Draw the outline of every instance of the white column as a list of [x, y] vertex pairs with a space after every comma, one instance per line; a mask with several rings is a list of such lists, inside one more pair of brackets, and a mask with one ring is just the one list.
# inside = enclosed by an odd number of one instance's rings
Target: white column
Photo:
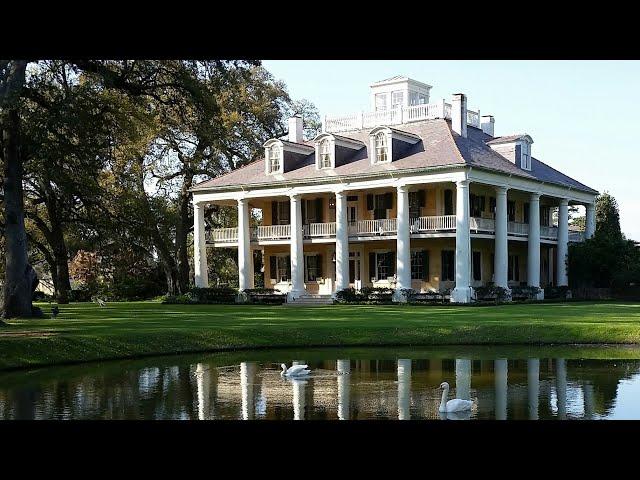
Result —
[[242, 290], [253, 288], [253, 277], [250, 241], [249, 210], [249, 206], [248, 199], [238, 199], [238, 259], [239, 281], [239, 289]]
[[398, 359], [397, 371], [398, 383], [398, 416], [399, 420], [410, 420], [411, 392], [411, 359]]
[[586, 210], [585, 223], [585, 236], [587, 239], [593, 237], [595, 230], [596, 225], [595, 216], [595, 204], [592, 203], [585, 206]]
[[507, 188], [499, 186], [495, 188], [496, 192], [496, 206], [495, 229], [494, 280], [495, 285], [503, 288], [508, 289], [508, 247], [507, 228], [508, 220], [507, 197]]
[[396, 256], [397, 264], [396, 269], [397, 275], [396, 296], [396, 300], [406, 302], [406, 297], [398, 292], [402, 289], [407, 289], [411, 288], [411, 263], [410, 240], [409, 209], [408, 190], [407, 186], [397, 186], [397, 252]]
[[471, 372], [471, 359], [456, 359], [455, 363], [456, 369], [456, 398], [470, 400]]
[[456, 182], [457, 203], [456, 208], [456, 285], [451, 295], [451, 301], [458, 303], [469, 303], [471, 300], [470, 275], [470, 241], [469, 218], [469, 180], [464, 179]]
[[507, 359], [496, 359], [494, 362], [495, 397], [495, 410], [496, 420], [507, 420], [507, 403], [508, 381], [508, 366]]
[[306, 396], [305, 394], [307, 381], [300, 379], [292, 379], [293, 397], [294, 420], [304, 420], [305, 416], [306, 402]]
[[197, 391], [198, 411], [198, 420], [210, 420], [210, 381], [209, 368], [199, 362], [196, 366]]
[[585, 419], [590, 420], [594, 418], [595, 405], [594, 398], [594, 387], [590, 382], [586, 382], [583, 386], [583, 391], [584, 413]]
[[341, 420], [349, 420], [350, 406], [350, 360], [337, 360], [338, 380], [338, 418]]
[[568, 199], [561, 199], [558, 212], [558, 233], [557, 256], [557, 286], [568, 286], [568, 280], [566, 264], [566, 259], [568, 251]]
[[291, 266], [291, 271], [292, 289], [289, 293], [289, 300], [294, 299], [305, 293], [304, 276], [303, 234], [303, 230], [301, 206], [301, 197], [298, 193], [290, 196], [291, 215], [290, 213], [291, 229], [290, 254]]
[[206, 253], [205, 224], [204, 219], [204, 205], [199, 203], [194, 203], [194, 263], [195, 283], [196, 287], [203, 288], [208, 287], [208, 271]]
[[[529, 203], [529, 222], [528, 245], [527, 285], [534, 287], [540, 287], [540, 193], [531, 193]], [[544, 295], [542, 289], [538, 295], [538, 299], [542, 299]]]
[[349, 287], [349, 253], [348, 234], [347, 211], [347, 197], [346, 192], [336, 192], [336, 288], [336, 292], [345, 289]]
[[256, 364], [253, 362], [242, 362], [240, 366], [240, 377], [242, 400], [242, 416], [243, 420], [250, 420], [254, 418], [255, 409], [254, 396], [254, 388], [256, 368]]
[[539, 413], [539, 389], [540, 385], [539, 378], [540, 363], [539, 359], [527, 359], [528, 397], [529, 420], [537, 420]]
[[567, 381], [566, 362], [564, 358], [556, 359], [556, 385], [557, 407], [558, 419], [566, 419], [567, 407]]

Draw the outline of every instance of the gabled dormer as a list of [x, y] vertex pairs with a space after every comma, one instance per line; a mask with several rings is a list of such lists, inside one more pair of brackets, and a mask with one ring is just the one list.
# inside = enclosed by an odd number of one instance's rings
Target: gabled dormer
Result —
[[391, 162], [403, 157], [406, 152], [414, 145], [421, 141], [420, 137], [411, 133], [398, 130], [382, 126], [373, 129], [370, 133], [370, 149], [369, 154], [371, 165], [382, 164]]
[[276, 139], [271, 139], [263, 144], [265, 151], [265, 174], [270, 175], [279, 175], [298, 168], [303, 161], [314, 152], [314, 148], [306, 144], [296, 143], [284, 140]]
[[526, 134], [499, 137], [491, 140], [487, 143], [492, 149], [512, 162], [518, 167], [527, 171], [531, 171], [531, 146], [533, 142], [532, 138]]
[[317, 170], [332, 169], [348, 162], [351, 157], [358, 151], [365, 147], [363, 143], [357, 140], [328, 133], [322, 133], [314, 138], [315, 154], [315, 162]]

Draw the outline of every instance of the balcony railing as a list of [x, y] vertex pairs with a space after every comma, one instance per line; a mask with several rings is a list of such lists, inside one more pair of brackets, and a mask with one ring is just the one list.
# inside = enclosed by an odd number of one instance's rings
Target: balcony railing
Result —
[[256, 232], [255, 237], [258, 241], [265, 240], [274, 240], [289, 239], [291, 236], [291, 227], [289, 223], [284, 225], [258, 226], [255, 230]]
[[329, 223], [313, 223], [304, 225], [304, 236], [312, 238], [332, 237], [336, 235], [336, 222], [331, 222]]
[[410, 220], [410, 224], [412, 233], [416, 233], [451, 230], [455, 231], [456, 227], [456, 215], [445, 215], [443, 216], [431, 216], [414, 218]]
[[557, 227], [543, 226], [541, 226], [540, 230], [540, 234], [541, 238], [555, 240], [557, 240], [558, 235], [558, 231]]
[[[362, 220], [349, 223], [348, 231], [350, 236], [374, 236], [395, 235], [397, 231], [397, 219]], [[410, 233], [415, 234], [433, 232], [456, 231], [456, 215], [444, 215], [442, 216], [427, 216], [409, 219]], [[287, 240], [291, 238], [291, 225], [283, 225], [261, 226], [251, 229], [251, 241]], [[304, 225], [303, 234], [305, 239], [322, 238], [334, 238], [336, 234], [336, 223], [331, 221], [326, 223], [313, 223]], [[216, 243], [236, 243], [238, 239], [238, 227], [222, 228], [210, 230], [206, 234], [206, 241]], [[495, 232], [495, 220], [486, 218], [470, 217], [470, 231], [475, 232], [484, 232], [492, 234]], [[508, 235], [528, 236], [529, 230], [529, 224], [517, 222], [507, 222]], [[540, 226], [540, 238], [547, 240], [557, 240], [558, 234], [558, 227]], [[577, 231], [571, 230], [569, 234], [569, 241], [574, 242], [584, 241], [585, 235], [583, 231]]]
[[[444, 102], [437, 103], [398, 107], [394, 109], [371, 112], [361, 112], [353, 114], [331, 117], [325, 116], [324, 121], [324, 130], [329, 133], [334, 132], [341, 132], [386, 125], [396, 125], [431, 119], [442, 118], [451, 119], [451, 104]], [[481, 127], [480, 117], [480, 111], [467, 110], [467, 124], [479, 128]]]
[[237, 226], [232, 228], [222, 228], [210, 230], [205, 236], [207, 240], [212, 242], [219, 243], [232, 243], [237, 242], [238, 238], [238, 230]]
[[363, 236], [386, 235], [394, 235], [397, 231], [397, 223], [395, 218], [390, 219], [364, 220], [349, 223], [349, 236]]

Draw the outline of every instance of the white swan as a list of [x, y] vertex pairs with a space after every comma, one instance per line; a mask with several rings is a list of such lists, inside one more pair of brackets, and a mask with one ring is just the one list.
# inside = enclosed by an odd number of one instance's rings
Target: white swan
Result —
[[309, 365], [292, 365], [288, 370], [286, 364], [282, 363], [281, 366], [282, 369], [281, 376], [285, 377], [300, 377], [308, 375], [311, 371], [307, 369]]
[[446, 401], [449, 391], [449, 384], [446, 382], [442, 382], [440, 386], [443, 390], [441, 401], [439, 409], [439, 412], [459, 412], [469, 410], [472, 408], [473, 402], [469, 400], [458, 399], [454, 399]]

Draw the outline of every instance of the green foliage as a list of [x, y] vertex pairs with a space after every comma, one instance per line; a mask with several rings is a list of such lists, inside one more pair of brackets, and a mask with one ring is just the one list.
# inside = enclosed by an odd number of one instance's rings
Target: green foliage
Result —
[[282, 304], [286, 302], [286, 295], [276, 289], [266, 288], [255, 288], [253, 289], [246, 289], [241, 292], [245, 295], [248, 302], [254, 304]]
[[360, 291], [356, 291], [353, 287], [336, 292], [336, 301], [339, 303], [354, 303], [377, 304], [389, 304], [393, 302], [394, 289], [382, 287], [362, 287]]
[[168, 295], [163, 299], [163, 303], [170, 304], [231, 304], [235, 303], [237, 293], [237, 289], [226, 287], [203, 288], [193, 287], [188, 293], [180, 295]]
[[545, 300], [562, 299], [566, 299], [568, 291], [569, 291], [569, 287], [565, 286], [548, 286], [544, 288], [544, 294]]
[[624, 239], [621, 231], [620, 224], [619, 208], [616, 199], [607, 192], [605, 192], [597, 197], [596, 204], [596, 234], [612, 241]]
[[503, 302], [509, 300], [510, 296], [509, 291], [502, 287], [498, 286], [494, 284], [484, 286], [474, 287], [477, 300], [484, 301], [491, 300], [496, 302]]

